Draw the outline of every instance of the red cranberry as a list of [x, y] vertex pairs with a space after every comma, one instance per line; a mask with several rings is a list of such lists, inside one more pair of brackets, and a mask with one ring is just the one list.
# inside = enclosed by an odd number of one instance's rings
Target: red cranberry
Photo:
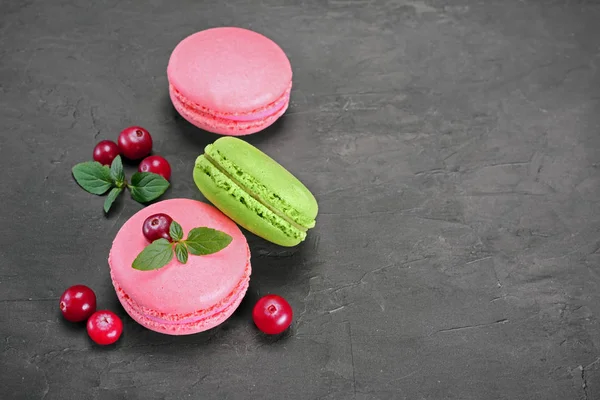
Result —
[[118, 141], [118, 145], [123, 155], [129, 159], [134, 160], [140, 159], [150, 154], [152, 147], [152, 139], [150, 133], [144, 128], [137, 126], [133, 126], [125, 129], [119, 134]]
[[91, 339], [96, 343], [100, 345], [107, 345], [115, 343], [122, 334], [123, 326], [121, 319], [111, 311], [105, 310], [95, 312], [88, 320], [87, 325], [87, 332]]
[[258, 329], [267, 334], [279, 334], [286, 330], [291, 324], [293, 317], [293, 312], [289, 303], [283, 298], [277, 295], [266, 295], [259, 300], [254, 307], [253, 312], [253, 320]]
[[93, 153], [93, 159], [101, 164], [110, 166], [115, 157], [120, 154], [120, 150], [117, 144], [112, 141], [108, 140], [103, 140], [98, 143], [94, 148]]
[[61, 296], [59, 304], [60, 309], [65, 319], [72, 322], [79, 322], [85, 320], [96, 311], [96, 297], [94, 292], [88, 287], [84, 285], [75, 285], [68, 288]]
[[169, 180], [171, 175], [171, 169], [170, 165], [166, 159], [162, 157], [157, 155], [153, 155], [145, 158], [140, 164], [138, 168], [138, 172], [149, 172], [154, 173], [160, 175], [167, 180]]
[[154, 214], [150, 216], [144, 221], [142, 229], [143, 234], [147, 240], [151, 243], [156, 240], [162, 238], [172, 241], [169, 233], [171, 222], [172, 224], [173, 220], [168, 214], [158, 213], [160, 214]]

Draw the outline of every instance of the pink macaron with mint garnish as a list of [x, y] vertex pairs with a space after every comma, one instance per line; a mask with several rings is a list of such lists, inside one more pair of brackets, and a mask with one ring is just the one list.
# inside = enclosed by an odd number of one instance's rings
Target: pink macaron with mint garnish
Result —
[[[249, 248], [246, 239], [235, 223], [211, 205], [190, 199], [172, 199], [156, 203], [141, 210], [131, 217], [121, 228], [114, 239], [108, 260], [113, 284], [119, 299], [126, 312], [137, 322], [150, 330], [171, 335], [186, 335], [208, 330], [222, 323], [229, 318], [241, 302], [248, 288], [251, 271]], [[150, 244], [142, 230], [145, 220], [156, 214], [165, 214], [181, 225], [183, 239], [187, 238], [192, 229], [200, 227], [212, 228], [229, 236], [231, 240], [224, 248], [208, 255], [190, 255], [184, 264], [175, 255], [166, 265], [152, 270], [141, 270], [133, 268], [134, 260]]]
[[175, 108], [186, 120], [200, 128], [218, 134], [237, 136], [255, 133], [266, 128], [275, 122], [286, 110], [289, 104], [292, 81], [292, 70], [288, 58], [281, 48], [270, 39], [256, 32], [236, 27], [221, 27], [206, 30], [190, 35], [179, 43], [171, 54], [167, 69], [170, 97]]

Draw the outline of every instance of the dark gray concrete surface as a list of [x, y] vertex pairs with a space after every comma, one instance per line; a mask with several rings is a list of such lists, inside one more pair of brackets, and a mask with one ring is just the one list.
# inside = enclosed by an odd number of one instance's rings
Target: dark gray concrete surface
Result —
[[[2, 203], [0, 238], [0, 399], [406, 399], [417, 400], [542, 399], [600, 399], [600, 71], [600, 2], [579, 0], [257, 1], [62, 1], [0, 0], [0, 196]], [[202, 198], [190, 178], [194, 159], [216, 136], [196, 129], [179, 117], [169, 103], [165, 70], [171, 49], [184, 37], [203, 28], [227, 25], [258, 30], [278, 42], [290, 57], [295, 74], [290, 110], [276, 125], [247, 139], [284, 164], [313, 190], [321, 206], [317, 224], [304, 244], [293, 249], [278, 248], [248, 234], [254, 267], [249, 294], [231, 320], [211, 331], [187, 337], [168, 337], [141, 328], [124, 313], [113, 293], [106, 260], [112, 239], [125, 220], [142, 207], [129, 198], [122, 198], [107, 219], [102, 212], [102, 198], [87, 194], [76, 186], [69, 171], [74, 164], [91, 159], [93, 145], [134, 123], [147, 127], [155, 138], [155, 151], [173, 163], [173, 185], [164, 198]], [[59, 314], [58, 297], [67, 286], [83, 282], [97, 291], [99, 307], [113, 309], [124, 319], [124, 334], [116, 346], [101, 349], [90, 342], [83, 326], [66, 323]], [[251, 323], [251, 308], [260, 295], [273, 292], [288, 298], [296, 313], [292, 329], [281, 338], [263, 338]]]

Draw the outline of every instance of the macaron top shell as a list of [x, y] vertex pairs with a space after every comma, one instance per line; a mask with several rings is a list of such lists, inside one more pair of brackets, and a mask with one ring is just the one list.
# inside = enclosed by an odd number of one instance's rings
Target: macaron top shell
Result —
[[[198, 201], [186, 199], [173, 199], [159, 202], [144, 208], [133, 216], [124, 224], [115, 237], [109, 258], [113, 280], [118, 284], [125, 294], [135, 300], [138, 305], [164, 314], [186, 314], [210, 308], [218, 304], [234, 291], [244, 277], [249, 258], [248, 243], [239, 228], [228, 218], [213, 206]], [[226, 248], [214, 254], [203, 256], [190, 255], [187, 264], [181, 264], [174, 256], [169, 264], [160, 269], [149, 271], [142, 271], [131, 268], [132, 262], [148, 244], [142, 233], [142, 225], [146, 218], [157, 213], [164, 213], [169, 215], [183, 227], [184, 239], [192, 228], [204, 226], [223, 231], [232, 236], [233, 240]]]
[[171, 54], [167, 70], [169, 83], [188, 100], [206, 108], [224, 113], [241, 114], [251, 113], [277, 102], [290, 88], [292, 76], [291, 64], [283, 51], [275, 42], [260, 34], [246, 29], [231, 27], [222, 27], [205, 30], [191, 35], [179, 43]]

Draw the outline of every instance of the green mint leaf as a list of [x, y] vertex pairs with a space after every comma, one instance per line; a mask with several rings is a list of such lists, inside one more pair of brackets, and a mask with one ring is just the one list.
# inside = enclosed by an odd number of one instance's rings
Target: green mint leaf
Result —
[[180, 262], [183, 264], [186, 264], [188, 259], [188, 249], [187, 249], [185, 244], [181, 242], [180, 242], [176, 244], [175, 249], [175, 253], [178, 260]]
[[176, 242], [181, 240], [183, 237], [183, 230], [180, 224], [175, 221], [172, 221], [169, 230], [170, 237]]
[[104, 212], [107, 213], [110, 209], [112, 205], [117, 198], [123, 190], [123, 188], [113, 187], [115, 188], [112, 188], [105, 200], [104, 205]]
[[227, 247], [232, 242], [232, 237], [224, 232], [210, 228], [205, 227], [193, 228], [189, 233], [188, 238], [184, 241], [187, 245], [189, 252], [194, 255], [206, 255], [215, 253]]
[[157, 240], [156, 240], [142, 250], [133, 262], [131, 267], [138, 270], [147, 271], [162, 268], [170, 262], [173, 256], [173, 252], [172, 243], [162, 238]]
[[145, 203], [154, 200], [163, 194], [169, 186], [169, 182], [161, 176], [157, 174], [146, 172], [136, 172], [131, 178], [130, 188], [133, 199], [141, 203]]
[[110, 173], [112, 180], [118, 184], [119, 184], [123, 183], [125, 179], [125, 175], [124, 173], [122, 161], [120, 155], [117, 155], [115, 159], [112, 161], [110, 169]]
[[94, 161], [90, 162], [85, 162], [75, 165], [72, 169], [72, 173], [76, 181], [83, 189], [92, 194], [101, 195], [107, 192], [110, 188], [114, 186], [109, 167]]

